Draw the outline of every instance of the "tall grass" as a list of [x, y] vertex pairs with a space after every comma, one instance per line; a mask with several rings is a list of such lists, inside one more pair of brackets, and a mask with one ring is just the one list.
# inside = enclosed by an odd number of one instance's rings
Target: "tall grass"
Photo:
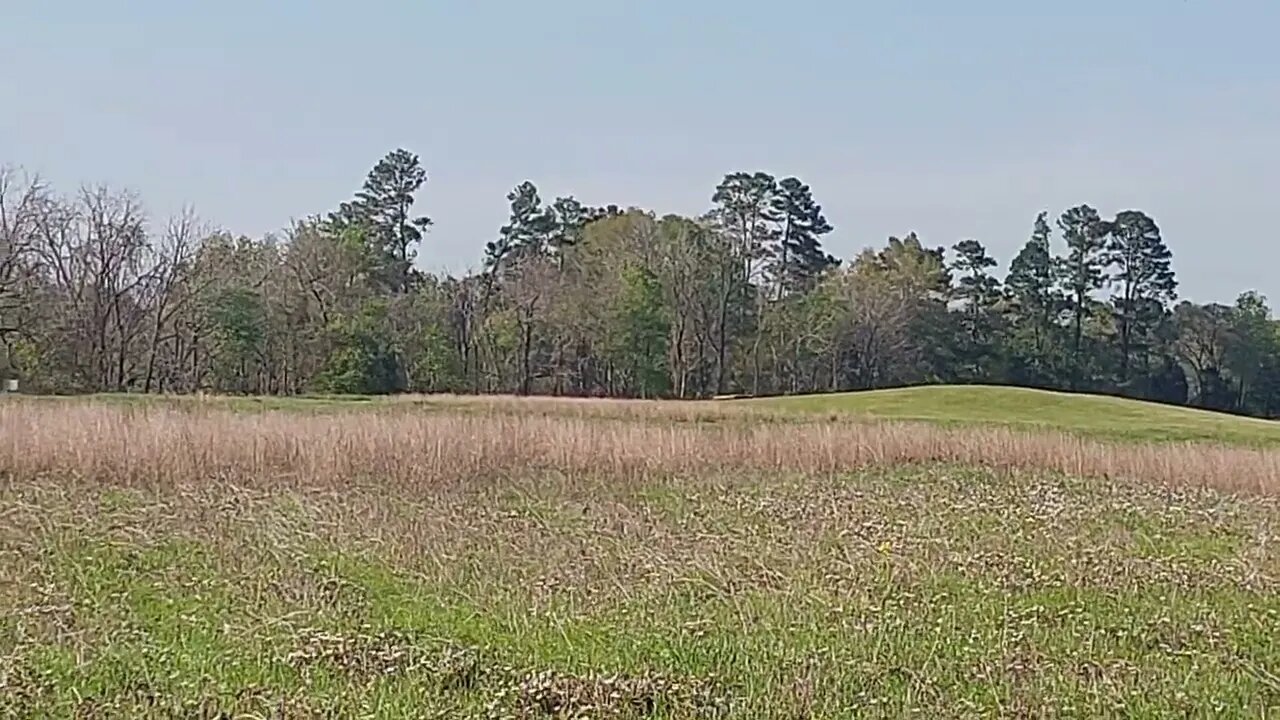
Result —
[[300, 414], [280, 411], [240, 414], [214, 407], [127, 406], [86, 403], [7, 402], [0, 406], [0, 473], [22, 478], [53, 474], [67, 478], [135, 485], [161, 485], [208, 479], [232, 480], [238, 483], [338, 487], [367, 479], [411, 489], [535, 469], [569, 473], [598, 472], [620, 477], [645, 473], [694, 474], [711, 471], [751, 471], [819, 474], [906, 463], [941, 462], [1015, 470], [1046, 470], [1093, 477], [1123, 477], [1160, 483], [1208, 486], [1225, 490], [1272, 493], [1280, 489], [1280, 451], [1199, 444], [1114, 445], [1063, 434], [1023, 432], [996, 428], [947, 428], [925, 425], [834, 420], [824, 423], [659, 423], [665, 406], [655, 405], [642, 412], [644, 422], [601, 422], [588, 403], [573, 406], [582, 413], [517, 414], [480, 409], [419, 413], [390, 410], [357, 414]]

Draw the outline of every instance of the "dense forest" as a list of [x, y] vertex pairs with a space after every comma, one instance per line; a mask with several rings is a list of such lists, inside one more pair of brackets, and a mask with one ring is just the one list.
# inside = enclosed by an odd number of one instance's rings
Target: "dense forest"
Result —
[[0, 376], [16, 377], [32, 392], [248, 393], [257, 394], [438, 392], [694, 398], [728, 394], [802, 393], [927, 383], [996, 383], [1111, 393], [1272, 417], [1280, 416], [1280, 326], [1260, 293], [1243, 291], [1233, 305], [1179, 302], [1170, 253], [1155, 219], [1135, 208], [1106, 218], [1085, 203], [1029, 217], [1028, 239], [1003, 272], [978, 239], [934, 247], [910, 232], [844, 261], [825, 252], [821, 239], [833, 229], [810, 187], [798, 178], [734, 171], [710, 192], [706, 214], [689, 218], [625, 206], [590, 207], [568, 196], [545, 202], [532, 182], [522, 182], [509, 193], [510, 217], [483, 249], [482, 270], [459, 278], [420, 272], [415, 262], [432, 222], [413, 207], [428, 178], [416, 154], [396, 149], [378, 162], [349, 203], [299, 222], [278, 236], [251, 238], [208, 229], [190, 213], [156, 222], [132, 193], [95, 186], [64, 196], [35, 177], [12, 168], [0, 174]]

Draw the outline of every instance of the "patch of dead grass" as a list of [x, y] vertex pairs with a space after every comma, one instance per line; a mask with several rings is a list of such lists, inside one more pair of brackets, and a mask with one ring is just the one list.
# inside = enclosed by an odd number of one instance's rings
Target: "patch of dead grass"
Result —
[[341, 488], [365, 481], [395, 489], [431, 489], [520, 472], [602, 473], [621, 478], [655, 473], [695, 475], [736, 471], [829, 474], [880, 466], [938, 462], [1012, 470], [1040, 470], [1100, 478], [1122, 477], [1165, 484], [1208, 486], [1224, 490], [1270, 493], [1280, 489], [1280, 451], [1200, 444], [1114, 445], [1057, 433], [1035, 433], [993, 428], [955, 428], [895, 423], [702, 424], [601, 422], [569, 415], [456, 412], [419, 413], [375, 412], [352, 415], [303, 415], [277, 411], [241, 415], [227, 410], [189, 411], [163, 407], [9, 402], [0, 407], [0, 472], [19, 478], [49, 475], [143, 487], [213, 479], [244, 485]]

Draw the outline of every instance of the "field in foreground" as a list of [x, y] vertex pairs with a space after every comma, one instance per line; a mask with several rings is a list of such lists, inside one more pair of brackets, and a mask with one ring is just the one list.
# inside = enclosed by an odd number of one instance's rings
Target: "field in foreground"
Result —
[[1257, 717], [1280, 707], [1280, 503], [1280, 452], [1231, 448], [1113, 447], [1070, 437], [858, 423], [771, 426], [633, 423], [564, 415], [375, 412], [362, 416], [25, 403], [0, 406], [0, 717], [253, 717], [624, 718], [1029, 717]]

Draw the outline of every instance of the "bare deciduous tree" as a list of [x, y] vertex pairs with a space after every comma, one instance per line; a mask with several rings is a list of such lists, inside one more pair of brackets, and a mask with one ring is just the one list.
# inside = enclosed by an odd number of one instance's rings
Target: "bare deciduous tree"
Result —
[[46, 198], [47, 188], [37, 176], [27, 175], [16, 168], [0, 167], [0, 347], [4, 352], [5, 365], [9, 362], [10, 338], [22, 330], [19, 316], [30, 302], [30, 287], [36, 268], [32, 254], [37, 215]]
[[[189, 207], [168, 221], [165, 232], [151, 249], [149, 280], [144, 287], [144, 301], [151, 319], [150, 340], [147, 347], [147, 358], [142, 391], [150, 393], [156, 380], [156, 366], [160, 348], [169, 345], [173, 337], [172, 319], [198, 294], [201, 288], [192, 284], [193, 265], [201, 242], [212, 233], [201, 224], [194, 211]], [[210, 282], [210, 278], [204, 278], [203, 284]]]

